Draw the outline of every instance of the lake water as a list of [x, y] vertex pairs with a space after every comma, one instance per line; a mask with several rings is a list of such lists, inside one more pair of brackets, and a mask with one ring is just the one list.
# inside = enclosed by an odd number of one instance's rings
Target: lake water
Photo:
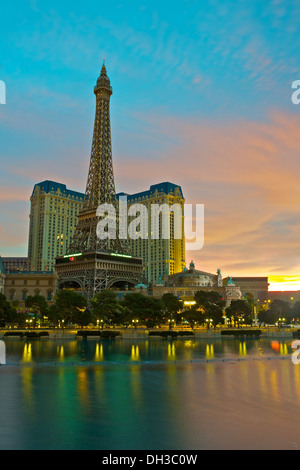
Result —
[[238, 449], [300, 449], [300, 365], [294, 365], [291, 360], [291, 341], [218, 339], [214, 340], [150, 340], [31, 340], [6, 340], [8, 366], [0, 366], [0, 449], [34, 449], [163, 450]]

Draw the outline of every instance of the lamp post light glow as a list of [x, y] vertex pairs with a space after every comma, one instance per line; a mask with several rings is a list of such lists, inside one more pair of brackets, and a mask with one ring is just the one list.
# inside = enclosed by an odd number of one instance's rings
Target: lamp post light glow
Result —
[[196, 304], [196, 301], [184, 301], [184, 305], [187, 306], [191, 306]]

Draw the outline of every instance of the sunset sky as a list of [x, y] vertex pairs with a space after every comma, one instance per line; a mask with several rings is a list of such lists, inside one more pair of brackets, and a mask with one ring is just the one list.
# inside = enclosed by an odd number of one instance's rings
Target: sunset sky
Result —
[[300, 289], [300, 107], [291, 103], [292, 82], [300, 79], [299, 0], [231, 1], [212, 0], [160, 1], [143, 2], [135, 0], [102, 2], [90, 0], [84, 2], [62, 1], [18, 0], [1, 4], [0, 59], [0, 78], [7, 86], [7, 105], [0, 105], [0, 254], [4, 256], [27, 256], [29, 200], [34, 184], [47, 179], [66, 184], [68, 188], [84, 192], [90, 155], [95, 107], [93, 88], [99, 75], [104, 57], [114, 93], [111, 100], [113, 158], [117, 191], [133, 193], [148, 189], [151, 184], [170, 180], [182, 187], [187, 203], [205, 204], [205, 243], [202, 250], [186, 253], [187, 264], [193, 259], [197, 269], [214, 272], [220, 267], [224, 276], [271, 276], [282, 288], [291, 281], [293, 288]]

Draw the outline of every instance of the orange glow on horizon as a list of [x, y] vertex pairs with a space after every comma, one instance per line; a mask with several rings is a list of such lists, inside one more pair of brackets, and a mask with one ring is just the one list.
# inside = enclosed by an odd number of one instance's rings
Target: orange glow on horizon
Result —
[[276, 275], [274, 276], [270, 276], [268, 277], [269, 283], [269, 291], [300, 291], [300, 276], [295, 276]]

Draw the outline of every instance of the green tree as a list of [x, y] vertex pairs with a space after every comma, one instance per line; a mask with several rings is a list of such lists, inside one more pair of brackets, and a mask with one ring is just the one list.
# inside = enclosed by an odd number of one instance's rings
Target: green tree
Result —
[[172, 322], [176, 322], [178, 313], [182, 310], [182, 301], [176, 296], [171, 293], [167, 293], [162, 296], [162, 303], [164, 312], [168, 319], [169, 323], [169, 329], [173, 328], [172, 327]]
[[[57, 319], [61, 321], [65, 324], [69, 322], [74, 323], [78, 323], [80, 324], [85, 323], [85, 318], [84, 318], [87, 307], [87, 302], [86, 298], [76, 292], [69, 290], [62, 290], [55, 296], [54, 303], [56, 310]], [[86, 318], [88, 315], [90, 320], [90, 315], [87, 311]]]
[[198, 306], [194, 305], [192, 307], [187, 310], [185, 310], [183, 314], [185, 319], [187, 320], [191, 328], [194, 329], [197, 323], [202, 324], [204, 323], [204, 313]]
[[143, 323], [148, 327], [146, 328], [153, 328], [156, 326], [160, 326], [163, 321], [163, 305], [161, 299], [159, 299], [148, 297], [146, 303], [146, 307], [144, 311], [141, 319]]
[[300, 321], [300, 301], [296, 301], [295, 304], [294, 304], [291, 312], [293, 317], [298, 322]]
[[196, 309], [200, 312], [199, 319], [200, 321], [207, 324], [208, 328], [211, 322], [215, 328], [218, 323], [221, 323], [223, 320], [223, 310], [225, 306], [225, 302], [222, 296], [218, 292], [210, 291], [199, 291], [195, 294], [194, 299], [196, 303]]
[[72, 323], [78, 324], [83, 330], [83, 327], [88, 325], [93, 322], [95, 317], [90, 309], [85, 307], [81, 308], [77, 307], [74, 311], [71, 318]]
[[289, 303], [285, 301], [279, 300], [281, 299], [277, 299], [273, 301], [272, 301], [270, 305], [270, 310], [274, 312], [274, 314], [278, 317], [277, 321], [280, 318], [285, 318], [286, 323], [290, 322], [293, 316], [292, 310]]
[[105, 324], [118, 324], [121, 322], [122, 312], [122, 308], [115, 292], [107, 289], [104, 289], [91, 300], [91, 308], [96, 320], [99, 320], [103, 328]]
[[257, 317], [260, 323], [267, 324], [274, 324], [278, 321], [279, 317], [279, 312], [274, 311], [274, 310], [269, 309], [267, 310], [262, 310], [258, 313]]
[[215, 329], [217, 325], [218, 324], [223, 322], [223, 302], [219, 302], [221, 303], [216, 303], [208, 304], [205, 310], [205, 315], [209, 320], [209, 322], [207, 322], [207, 327], [209, 327], [210, 321], [213, 325]]
[[0, 325], [1, 327], [5, 327], [8, 322], [9, 324], [12, 320], [12, 313], [13, 315], [12, 309], [4, 294], [0, 294]]
[[245, 320], [245, 323], [250, 322], [251, 308], [249, 304], [244, 300], [232, 300], [230, 306], [226, 308], [226, 315], [233, 318], [235, 324], [239, 329], [239, 327], [243, 320]]
[[37, 319], [42, 317], [41, 316], [45, 314], [46, 314], [48, 309], [48, 305], [46, 299], [42, 296], [38, 294], [34, 295], [36, 296], [28, 296], [26, 300], [25, 301], [25, 306], [30, 309], [33, 313], [34, 317], [33, 324], [33, 328], [36, 328]]
[[254, 295], [248, 292], [247, 293], [243, 295], [242, 300], [245, 300], [248, 304], [250, 307], [251, 311], [250, 315], [251, 319], [251, 325], [252, 327], [252, 322], [254, 314], [255, 308], [257, 305]]
[[63, 318], [61, 314], [60, 315], [59, 310], [56, 304], [54, 302], [48, 309], [48, 315], [47, 313], [49, 323], [53, 326], [57, 326], [59, 323]]
[[123, 300], [121, 302], [122, 307], [124, 312], [123, 321], [129, 324], [133, 324], [133, 320], [134, 321], [138, 320], [139, 324], [143, 324], [150, 328], [161, 324], [163, 320], [163, 305], [161, 300], [151, 297], [147, 297], [140, 293], [132, 293], [124, 296]]

